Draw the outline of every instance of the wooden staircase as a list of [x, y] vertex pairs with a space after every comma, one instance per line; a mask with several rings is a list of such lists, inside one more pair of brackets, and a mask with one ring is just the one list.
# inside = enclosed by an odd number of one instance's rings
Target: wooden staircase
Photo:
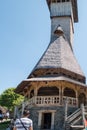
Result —
[[85, 122], [84, 124], [85, 117], [87, 114], [87, 106], [81, 105], [81, 108], [78, 108], [75, 112], [70, 115], [66, 117], [65, 122], [65, 129], [68, 130], [72, 129], [73, 130], [81, 130], [85, 129]]

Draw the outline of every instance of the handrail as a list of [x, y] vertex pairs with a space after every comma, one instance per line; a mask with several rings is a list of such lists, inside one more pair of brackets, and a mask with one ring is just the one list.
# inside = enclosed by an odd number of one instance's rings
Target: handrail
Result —
[[[75, 125], [82, 117], [83, 120], [82, 127], [83, 125], [85, 129], [84, 119], [85, 121], [85, 114], [87, 114], [86, 110], [87, 112], [87, 106], [84, 106], [82, 103], [81, 108], [77, 109], [75, 112], [68, 116], [66, 122], [72, 126], [73, 127], [75, 127], [74, 123]], [[79, 124], [78, 127], [80, 127]]]
[[69, 118], [78, 112], [81, 111], [81, 108], [78, 108], [77, 110], [67, 117], [68, 118]]
[[71, 122], [77, 117], [81, 114], [81, 108], [78, 109], [73, 113], [69, 116], [67, 118], [67, 122], [70, 123]]
[[74, 122], [70, 124], [73, 125], [77, 123], [82, 117], [80, 116], [79, 118], [74, 121], [72, 121]]
[[74, 115], [69, 119], [68, 120], [67, 122], [70, 123], [71, 122], [78, 117], [81, 113], [82, 112], [78, 112], [78, 113]]
[[82, 125], [74, 125], [76, 126], [71, 125], [72, 128], [77, 128], [84, 129], [84, 126]]

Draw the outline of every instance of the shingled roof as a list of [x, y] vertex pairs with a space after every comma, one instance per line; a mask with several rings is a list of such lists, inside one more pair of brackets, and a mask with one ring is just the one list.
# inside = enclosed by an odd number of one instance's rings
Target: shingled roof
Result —
[[83, 72], [80, 67], [75, 57], [72, 49], [71, 48], [69, 43], [64, 36], [59, 36], [54, 42], [50, 43], [47, 49], [44, 53], [43, 55], [34, 69], [32, 73], [37, 69], [46, 68], [44, 69], [49, 68], [62, 68], [66, 70], [68, 70], [72, 72], [76, 73], [84, 77], [85, 77]]

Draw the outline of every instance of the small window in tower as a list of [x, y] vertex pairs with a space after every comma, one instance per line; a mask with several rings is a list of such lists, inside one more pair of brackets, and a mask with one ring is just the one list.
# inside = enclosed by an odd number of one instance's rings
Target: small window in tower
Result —
[[58, 1], [56, 0], [52, 0], [53, 3], [54, 1], [54, 3]]
[[66, 2], [66, 0], [62, 0], [62, 2]]
[[57, 0], [57, 2], [61, 2], [61, 0]]

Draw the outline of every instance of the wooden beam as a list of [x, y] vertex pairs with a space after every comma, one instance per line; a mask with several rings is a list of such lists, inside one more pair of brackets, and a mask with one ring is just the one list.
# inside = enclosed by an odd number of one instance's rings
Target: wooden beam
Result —
[[84, 128], [84, 125], [71, 125], [72, 128]]

